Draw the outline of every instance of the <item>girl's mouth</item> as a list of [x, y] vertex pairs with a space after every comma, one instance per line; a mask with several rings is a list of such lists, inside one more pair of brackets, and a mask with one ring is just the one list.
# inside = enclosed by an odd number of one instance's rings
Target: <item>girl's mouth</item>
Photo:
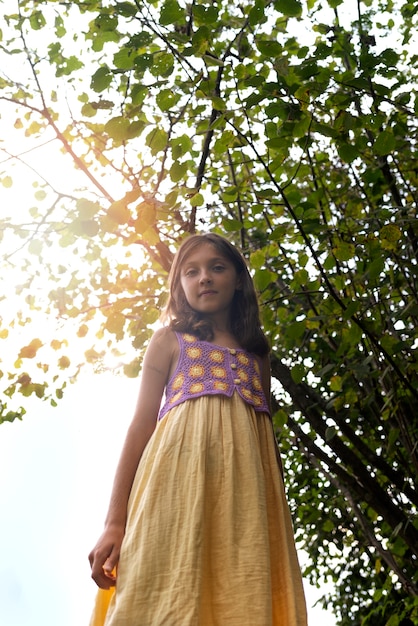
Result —
[[215, 290], [205, 290], [199, 294], [199, 297], [207, 295], [213, 295], [217, 293]]

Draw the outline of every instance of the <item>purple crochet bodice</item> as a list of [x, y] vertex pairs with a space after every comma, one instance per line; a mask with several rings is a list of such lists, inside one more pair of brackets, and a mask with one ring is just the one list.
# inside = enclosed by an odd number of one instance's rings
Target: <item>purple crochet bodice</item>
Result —
[[260, 366], [256, 356], [241, 349], [233, 349], [220, 346], [201, 340], [190, 334], [176, 333], [180, 348], [180, 354], [175, 371], [167, 385], [165, 401], [159, 413], [159, 420], [173, 407], [185, 401], [206, 395], [222, 394], [231, 397], [236, 390], [247, 403], [252, 405], [256, 411], [270, 413], [261, 382]]

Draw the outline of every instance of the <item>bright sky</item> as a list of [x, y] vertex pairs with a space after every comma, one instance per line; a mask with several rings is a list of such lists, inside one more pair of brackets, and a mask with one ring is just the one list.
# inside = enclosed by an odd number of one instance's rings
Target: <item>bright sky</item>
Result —
[[87, 626], [96, 587], [91, 580], [87, 555], [101, 531], [116, 461], [135, 400], [137, 381], [116, 378], [109, 374], [83, 376], [83, 380], [72, 387], [57, 409], [34, 400], [23, 421], [0, 426], [0, 534], [1, 548], [0, 571], [0, 624], [6, 626]]

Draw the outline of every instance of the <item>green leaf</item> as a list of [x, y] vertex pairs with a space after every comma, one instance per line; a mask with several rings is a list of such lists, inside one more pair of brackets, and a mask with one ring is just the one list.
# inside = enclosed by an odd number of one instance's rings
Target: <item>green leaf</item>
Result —
[[342, 343], [340, 344], [341, 350], [340, 354], [343, 354], [345, 349], [353, 348], [357, 347], [362, 337], [362, 329], [355, 323], [351, 323], [350, 326], [342, 329]]
[[372, 260], [367, 266], [366, 273], [371, 281], [374, 281], [379, 278], [384, 269], [385, 261], [384, 257], [379, 255], [379, 256]]
[[402, 238], [402, 233], [399, 227], [395, 224], [386, 224], [381, 228], [380, 233], [380, 237], [382, 240], [386, 240], [391, 243], [396, 243]]
[[135, 66], [136, 56], [135, 51], [128, 47], [122, 47], [113, 57], [113, 61], [116, 68], [126, 70], [133, 68]]
[[238, 220], [228, 219], [223, 219], [222, 222], [222, 226], [225, 230], [227, 232], [235, 232], [240, 230], [244, 227], [243, 226], [242, 222]]
[[301, 339], [305, 331], [306, 327], [306, 321], [296, 321], [291, 324], [287, 327], [285, 332], [286, 338], [291, 338], [289, 339], [296, 340]]
[[[135, 57], [134, 65], [136, 70], [139, 72], [144, 72], [148, 69], [152, 68], [154, 61], [154, 55], [149, 53], [145, 53]], [[133, 86], [132, 92], [136, 94], [140, 93], [144, 95], [147, 91], [143, 85], [139, 84]]]
[[298, 138], [305, 137], [308, 132], [311, 123], [311, 119], [310, 115], [304, 113], [299, 121], [295, 122], [293, 128], [293, 137]]
[[343, 314], [343, 319], [347, 320], [348, 319], [349, 319], [358, 312], [361, 307], [361, 303], [357, 301], [351, 301], [353, 302], [349, 302]]
[[274, 425], [278, 428], [283, 428], [286, 424], [288, 420], [288, 414], [283, 409], [279, 409], [275, 414], [274, 412], [273, 421]]
[[351, 163], [360, 156], [360, 152], [355, 145], [344, 143], [338, 143], [337, 146], [338, 153], [341, 159], [346, 163]]
[[273, 58], [281, 54], [283, 49], [281, 45], [277, 41], [271, 40], [260, 40], [255, 42], [258, 50], [264, 55], [268, 57], [272, 57]]
[[175, 160], [187, 154], [191, 151], [193, 144], [191, 139], [188, 135], [184, 134], [179, 137], [173, 139], [171, 143], [172, 149], [172, 155]]
[[267, 269], [256, 269], [254, 276], [254, 282], [257, 290], [261, 293], [268, 288], [270, 284], [274, 281], [275, 277], [274, 273]]
[[165, 196], [164, 203], [165, 207], [171, 208], [175, 206], [177, 202], [179, 194], [177, 189], [175, 189], [169, 193]]
[[99, 32], [113, 32], [117, 30], [118, 24], [118, 20], [117, 15], [112, 15], [106, 12], [103, 12], [98, 15], [95, 20], [95, 26]]
[[130, 121], [126, 117], [122, 116], [118, 116], [113, 118], [106, 123], [104, 127], [105, 132], [113, 139], [119, 142], [122, 142], [129, 138], [129, 133]]
[[376, 155], [383, 156], [390, 154], [395, 149], [396, 145], [396, 140], [394, 135], [392, 131], [388, 130], [383, 130], [378, 136], [373, 146], [373, 151]]
[[268, 117], [271, 119], [278, 117], [283, 120], [285, 120], [289, 117], [290, 113], [290, 107], [288, 103], [283, 101], [279, 100], [270, 104], [265, 107], [265, 111]]
[[264, 266], [265, 266], [266, 261], [266, 257], [265, 253], [263, 249], [259, 249], [251, 253], [250, 260], [250, 267], [254, 269], [260, 269]]
[[333, 249], [334, 254], [336, 259], [340, 261], [348, 261], [354, 257], [355, 253], [355, 248], [354, 244], [339, 240]]
[[[334, 528], [334, 524], [332, 520], [330, 519], [326, 519], [323, 524], [323, 529], [326, 533], [330, 533]], [[330, 428], [329, 430], [331, 430]]]
[[300, 384], [304, 379], [306, 375], [306, 371], [304, 366], [302, 365], [304, 364], [295, 364], [291, 369], [291, 376], [293, 380], [296, 384]]
[[170, 89], [163, 89], [158, 93], [156, 97], [156, 101], [161, 111], [168, 111], [172, 109], [178, 101], [180, 97], [179, 93], [175, 93]]
[[266, 20], [265, 11], [265, 4], [264, 0], [255, 0], [254, 4], [250, 10], [248, 17], [249, 23], [251, 26], [255, 26], [256, 24], [264, 22]]
[[192, 37], [192, 42], [194, 54], [199, 56], [202, 55], [202, 57], [209, 48], [210, 36], [210, 30], [205, 26], [201, 26], [194, 33]]
[[204, 198], [202, 194], [200, 193], [195, 193], [190, 199], [190, 204], [192, 207], [196, 207], [203, 206], [204, 202]]
[[135, 16], [138, 10], [134, 3], [126, 2], [117, 2], [116, 4], [117, 12], [121, 15], [125, 17], [131, 17]]
[[183, 163], [176, 161], [175, 161], [171, 167], [169, 171], [170, 171], [170, 177], [173, 182], [178, 182], [184, 178], [186, 176], [188, 169], [187, 163]]
[[288, 17], [297, 17], [301, 16], [302, 12], [302, 3], [298, 0], [275, 0], [274, 5], [275, 9], [283, 14]]
[[157, 52], [159, 53], [154, 53], [152, 66], [150, 70], [153, 76], [155, 76], [159, 78], [163, 77], [167, 77], [171, 75], [173, 70], [174, 62], [174, 58], [172, 54], [163, 52]]
[[151, 150], [152, 155], [154, 156], [165, 149], [167, 145], [168, 137], [167, 133], [164, 129], [155, 128], [150, 132], [146, 138], [146, 144]]
[[400, 57], [398, 53], [392, 48], [389, 48], [385, 50], [379, 55], [379, 60], [384, 62], [384, 64], [388, 67], [397, 67], [398, 63], [399, 63]]
[[36, 31], [39, 30], [45, 26], [46, 26], [46, 20], [44, 15], [42, 11], [38, 10], [39, 11], [34, 11], [31, 15], [29, 19], [31, 28]]
[[84, 117], [92, 117], [96, 116], [97, 112], [97, 108], [96, 108], [89, 103], [87, 103], [82, 106], [81, 112]]
[[[234, 134], [231, 130], [227, 130], [220, 134], [215, 143], [213, 148], [216, 153], [220, 154], [224, 154], [226, 150], [234, 145], [236, 139]], [[235, 192], [235, 198], [238, 196]]]
[[180, 6], [177, 0], [166, 0], [163, 4], [160, 13], [160, 24], [165, 26], [170, 25], [183, 20], [184, 16], [184, 10]]
[[109, 87], [113, 79], [113, 75], [111, 71], [108, 66], [104, 65], [97, 70], [93, 75], [91, 81], [91, 87], [96, 93], [100, 93]]
[[218, 9], [215, 5], [209, 6], [194, 4], [192, 6], [193, 16], [197, 25], [213, 24], [217, 21], [218, 17]]
[[132, 36], [128, 43], [128, 47], [138, 49], [136, 50], [148, 48], [152, 44], [154, 40], [153, 35], [149, 32], [145, 30], [139, 32]]
[[59, 67], [57, 67], [56, 72], [57, 77], [63, 76], [67, 76], [76, 70], [82, 68], [84, 65], [82, 61], [76, 56], [73, 55], [63, 60]]

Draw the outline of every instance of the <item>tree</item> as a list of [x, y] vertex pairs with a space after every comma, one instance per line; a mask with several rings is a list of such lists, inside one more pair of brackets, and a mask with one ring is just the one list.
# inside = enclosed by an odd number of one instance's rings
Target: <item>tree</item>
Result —
[[[34, 162], [35, 205], [23, 219], [3, 219], [4, 238], [13, 251], [7, 261], [22, 268], [26, 281], [18, 287], [27, 305], [16, 317], [26, 327], [35, 308], [55, 313], [85, 339], [95, 335], [85, 359], [98, 364], [106, 351], [119, 353], [121, 341], [130, 336], [135, 353], [124, 369], [128, 375], [138, 375], [139, 356], [164, 299], [164, 283], [175, 245], [190, 232], [213, 229], [225, 232], [245, 250], [259, 292], [264, 325], [271, 341], [276, 411], [274, 418], [284, 452], [288, 488], [298, 539], [311, 556], [305, 574], [316, 583], [332, 579], [336, 590], [323, 600], [331, 605], [341, 625], [416, 624], [418, 607], [417, 440], [417, 230], [416, 221], [417, 181], [416, 156], [418, 99], [416, 91], [417, 59], [411, 43], [418, 12], [412, 1], [390, 0], [350, 2], [282, 0], [243, 3], [160, 1], [58, 3], [19, 1], [7, 16], [2, 49], [10, 67], [19, 67], [19, 82], [11, 71], [1, 77], [1, 99], [16, 128], [37, 144], [47, 141], [57, 142], [78, 173], [78, 188], [63, 191]], [[19, 393], [54, 399], [77, 369], [66, 353], [66, 338], [57, 338], [47, 347], [36, 336], [20, 349], [4, 390], [13, 402]], [[3, 163], [2, 185], [15, 185], [13, 167], [29, 157], [9, 151]], [[33, 290], [46, 273], [55, 284], [46, 303], [38, 302]], [[4, 407], [3, 420], [20, 416], [19, 409]], [[58, 367], [47, 365], [52, 350], [57, 350]], [[4, 322], [0, 332], [3, 339], [9, 331]], [[75, 21], [80, 29], [66, 30]]]

